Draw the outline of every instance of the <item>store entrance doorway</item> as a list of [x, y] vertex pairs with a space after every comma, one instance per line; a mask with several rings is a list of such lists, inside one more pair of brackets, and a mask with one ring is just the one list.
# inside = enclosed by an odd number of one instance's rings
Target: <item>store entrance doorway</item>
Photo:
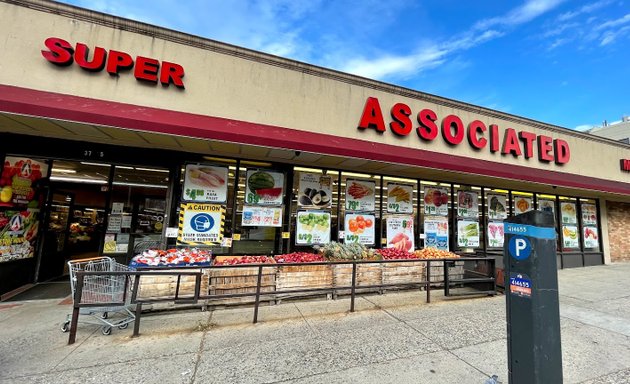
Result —
[[111, 165], [107, 164], [55, 160], [52, 164], [50, 183], [51, 192], [48, 204], [48, 218], [45, 230], [38, 280], [40, 282], [61, 278], [68, 274], [67, 261], [77, 259], [97, 257], [102, 246], [101, 242], [104, 236], [104, 223], [108, 192], [108, 181], [110, 177]]

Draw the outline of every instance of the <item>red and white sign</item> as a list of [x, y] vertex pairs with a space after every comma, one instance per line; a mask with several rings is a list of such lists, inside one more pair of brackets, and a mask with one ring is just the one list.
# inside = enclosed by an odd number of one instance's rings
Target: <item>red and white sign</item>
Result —
[[[568, 163], [570, 159], [570, 151], [568, 143], [561, 139], [554, 139], [550, 136], [540, 135], [525, 131], [518, 132], [512, 128], [506, 128], [501, 135], [497, 124], [492, 124], [488, 126], [480, 120], [474, 120], [466, 127], [461, 118], [453, 114], [443, 117], [438, 125], [439, 118], [433, 110], [426, 108], [417, 113], [417, 124], [416, 130], [419, 140], [427, 142], [435, 140], [440, 133], [444, 141], [452, 146], [457, 146], [466, 138], [470, 146], [476, 150], [483, 150], [487, 148], [493, 153], [499, 152], [503, 155], [511, 155], [515, 157], [523, 156], [527, 159], [532, 158], [536, 150], [540, 162], [548, 163], [553, 162], [560, 165]], [[381, 133], [386, 131], [385, 121], [381, 107], [377, 98], [368, 97], [357, 129], [374, 129]], [[398, 136], [408, 136], [415, 127], [411, 119], [412, 111], [410, 107], [403, 103], [396, 103], [390, 110], [391, 120], [389, 126], [391, 131]]]

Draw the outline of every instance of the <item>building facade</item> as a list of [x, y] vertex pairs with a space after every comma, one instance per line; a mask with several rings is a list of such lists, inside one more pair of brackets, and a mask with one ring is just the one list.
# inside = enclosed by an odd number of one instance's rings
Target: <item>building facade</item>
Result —
[[627, 258], [624, 232], [630, 206], [630, 181], [623, 160], [630, 159], [630, 145], [485, 108], [95, 12], [51, 2], [31, 1], [0, 1], [3, 62], [0, 67], [0, 157], [4, 158], [0, 189], [0, 294], [6, 295], [24, 285], [63, 276], [67, 259], [108, 254], [124, 262], [146, 248], [205, 246], [222, 255], [275, 254], [312, 248], [332, 241], [359, 242], [371, 247], [393, 246], [393, 228], [403, 220], [409, 223], [404, 249], [436, 247], [467, 255], [496, 255], [501, 269], [504, 218], [536, 208], [554, 213], [557, 223], [559, 264], [562, 268], [603, 264]]

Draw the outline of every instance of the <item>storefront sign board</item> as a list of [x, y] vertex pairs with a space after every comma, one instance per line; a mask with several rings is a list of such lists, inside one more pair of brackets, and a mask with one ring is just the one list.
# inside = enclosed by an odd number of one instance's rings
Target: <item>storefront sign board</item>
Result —
[[584, 227], [583, 228], [583, 238], [584, 248], [595, 248], [599, 247], [598, 234], [598, 228], [594, 226], [586, 226]]
[[365, 245], [375, 245], [375, 230], [374, 226], [375, 218], [374, 214], [354, 214], [348, 213], [345, 215], [344, 228], [344, 239], [345, 243], [359, 243]]
[[325, 211], [297, 211], [296, 234], [296, 238], [295, 240], [297, 245], [311, 245], [326, 244], [330, 243], [331, 225], [331, 216], [329, 212]]
[[439, 216], [426, 216], [424, 222], [424, 230], [425, 248], [434, 248], [447, 251], [449, 250], [449, 243], [448, 236], [449, 230], [447, 217]]
[[424, 211], [426, 215], [448, 216], [448, 204], [450, 200], [449, 193], [448, 189], [444, 188], [432, 187], [424, 187]]
[[563, 225], [562, 228], [563, 248], [579, 248], [579, 235], [577, 226], [573, 225]]
[[596, 225], [597, 223], [597, 214], [596, 207], [594, 204], [583, 203], [581, 204], [582, 220], [582, 224], [586, 226], [587, 225]]
[[488, 218], [492, 220], [503, 220], [507, 218], [508, 212], [507, 200], [507, 196], [502, 194], [492, 194], [488, 193], [487, 196], [487, 207]]
[[345, 207], [347, 211], [372, 212], [375, 210], [375, 182], [355, 179], [346, 179], [346, 198]]
[[[276, 227], [282, 227], [282, 207], [266, 207], [248, 206], [244, 206], [242, 216], [242, 226]], [[236, 234], [234, 236], [234, 240], [238, 240]]]
[[475, 221], [461, 220], [458, 223], [458, 229], [457, 238], [459, 247], [479, 247], [479, 222]]
[[413, 190], [414, 186], [409, 184], [389, 183], [387, 185], [387, 213], [413, 213]]
[[332, 198], [332, 177], [330, 176], [313, 173], [302, 172], [299, 174], [298, 191], [298, 206], [305, 208], [328, 208], [331, 206]]
[[476, 192], [459, 190], [457, 193], [457, 213], [458, 217], [469, 218], [477, 218], [479, 213], [478, 204], [478, 195]]
[[488, 222], [488, 247], [496, 247], [498, 248], [503, 247], [504, 241], [504, 226], [503, 222]]
[[513, 200], [514, 200], [514, 214], [520, 214], [525, 213], [532, 210], [533, 208], [532, 198], [530, 197], [515, 196]]
[[413, 216], [389, 216], [386, 220], [386, 243], [388, 248], [395, 248], [402, 251], [414, 252], [415, 247], [414, 222]]
[[182, 201], [217, 203], [225, 203], [227, 200], [228, 176], [228, 168], [199, 164], [187, 164], [185, 169], [184, 182], [182, 197]]
[[179, 224], [179, 231], [177, 241], [178, 244], [192, 245], [211, 245], [220, 244], [223, 234], [225, 210], [223, 206], [216, 204], [188, 203], [181, 204]]
[[264, 205], [277, 206], [282, 205], [283, 200], [284, 182], [284, 175], [283, 173], [264, 170], [257, 170], [253, 169], [247, 171], [246, 178], [246, 191], [245, 202], [249, 205]]
[[571, 202], [563, 202], [560, 204], [561, 214], [561, 222], [564, 224], [577, 224], [577, 217], [576, 204]]

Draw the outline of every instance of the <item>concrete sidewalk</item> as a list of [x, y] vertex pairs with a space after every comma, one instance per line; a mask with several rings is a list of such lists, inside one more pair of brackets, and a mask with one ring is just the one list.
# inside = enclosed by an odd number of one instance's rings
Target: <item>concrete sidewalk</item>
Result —
[[[291, 302], [261, 308], [258, 325], [251, 324], [253, 308], [224, 309], [206, 312], [192, 311], [147, 315], [142, 318], [140, 338], [131, 338], [131, 329], [113, 331], [111, 336], [102, 336], [99, 327], [80, 324], [76, 345], [67, 346], [67, 334], [61, 333], [60, 326], [70, 308], [56, 300], [0, 304], [0, 383], [374, 383], [462, 383], [481, 384], [492, 374], [497, 374], [503, 383], [507, 383], [507, 364], [504, 296], [454, 300], [432, 295], [434, 303], [426, 305], [424, 292], [390, 293], [364, 296], [357, 300], [357, 312], [348, 313], [349, 299]], [[559, 271], [560, 281], [563, 366], [565, 383], [630, 383], [630, 278], [630, 264], [613, 265]]]

